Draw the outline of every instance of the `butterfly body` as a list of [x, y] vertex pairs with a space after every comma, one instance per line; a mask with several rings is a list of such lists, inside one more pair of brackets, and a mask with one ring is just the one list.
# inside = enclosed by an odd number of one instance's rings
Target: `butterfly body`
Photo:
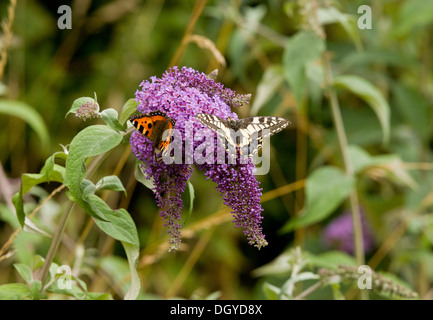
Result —
[[134, 115], [129, 119], [134, 126], [137, 130], [139, 132], [150, 140], [154, 142], [154, 148], [166, 154], [171, 140], [171, 134], [175, 125], [175, 121], [171, 118], [167, 117], [165, 113], [159, 111], [155, 111], [148, 114], [140, 115]]
[[195, 116], [201, 123], [218, 134], [218, 136], [232, 156], [236, 154], [236, 150], [239, 150], [240, 154], [251, 156], [255, 155], [262, 146], [263, 139], [280, 131], [286, 127], [290, 122], [286, 119], [278, 117], [266, 116], [252, 117], [236, 120], [229, 117], [226, 120], [210, 114], [199, 113]]

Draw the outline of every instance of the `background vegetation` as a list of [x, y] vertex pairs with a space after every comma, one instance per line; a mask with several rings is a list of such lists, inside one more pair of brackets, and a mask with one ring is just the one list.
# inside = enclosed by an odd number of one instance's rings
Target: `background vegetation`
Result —
[[[248, 245], [241, 231], [234, 228], [230, 212], [224, 205], [214, 185], [195, 171], [191, 179], [195, 196], [188, 190], [184, 193], [185, 217], [193, 202], [192, 213], [184, 224], [181, 250], [175, 254], [167, 253], [167, 238], [151, 191], [134, 177], [135, 160], [127, 142], [119, 145], [97, 168], [95, 177], [118, 175], [127, 193], [106, 191], [101, 196], [112, 208], [126, 208], [137, 226], [140, 248], [137, 268], [141, 283], [139, 298], [194, 298], [255, 299], [302, 298], [308, 299], [411, 298], [431, 299], [433, 295], [433, 215], [432, 103], [433, 99], [432, 50], [433, 4], [426, 0], [344, 0], [250, 1], [76, 0], [69, 3], [72, 9], [72, 29], [60, 30], [57, 26], [59, 3], [50, 1], [12, 0], [0, 2], [2, 25], [0, 56], [0, 187], [0, 291], [3, 298], [81, 298], [88, 290], [87, 299], [106, 298], [123, 299], [131, 283], [127, 258], [121, 244], [99, 229], [79, 206], [74, 206], [54, 258], [55, 264], [71, 266], [77, 285], [73, 294], [55, 288], [45, 296], [38, 296], [40, 288], [34, 282], [47, 254], [60, 219], [70, 202], [61, 184], [52, 181], [35, 186], [24, 197], [24, 209], [30, 221], [22, 232], [11, 197], [20, 190], [22, 173], [39, 173], [48, 157], [70, 143], [80, 130], [103, 121], [98, 118], [84, 122], [70, 114], [64, 118], [76, 98], [96, 96], [101, 109], [114, 108], [120, 113], [125, 102], [133, 97], [141, 81], [155, 75], [159, 77], [171, 65], [187, 66], [208, 73], [218, 68], [218, 81], [240, 93], [252, 93], [252, 104], [236, 110], [240, 117], [251, 115], [279, 115], [291, 120], [292, 126], [272, 138], [271, 168], [269, 174], [258, 177], [263, 188], [263, 231], [270, 245], [260, 250]], [[373, 291], [357, 290], [357, 265], [367, 264], [375, 270]], [[359, 29], [360, 5], [370, 5], [372, 15], [372, 29]], [[352, 223], [334, 219], [345, 213], [354, 218], [357, 241], [353, 240]], [[362, 242], [361, 222], [369, 232]], [[329, 227], [338, 235], [329, 240]], [[55, 161], [64, 165], [64, 157]]]

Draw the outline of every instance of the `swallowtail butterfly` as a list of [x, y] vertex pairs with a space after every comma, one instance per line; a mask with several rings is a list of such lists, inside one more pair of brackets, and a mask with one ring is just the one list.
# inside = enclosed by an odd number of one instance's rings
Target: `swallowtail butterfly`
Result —
[[257, 151], [261, 148], [263, 139], [277, 133], [286, 127], [290, 122], [289, 120], [279, 117], [267, 116], [263, 116], [244, 118], [239, 120], [235, 120], [229, 117], [225, 120], [213, 115], [202, 113], [200, 113], [195, 116], [201, 123], [218, 134], [218, 136], [228, 152], [230, 153], [232, 157], [237, 155], [236, 150], [240, 149], [240, 154], [243, 155], [253, 156], [259, 152]]

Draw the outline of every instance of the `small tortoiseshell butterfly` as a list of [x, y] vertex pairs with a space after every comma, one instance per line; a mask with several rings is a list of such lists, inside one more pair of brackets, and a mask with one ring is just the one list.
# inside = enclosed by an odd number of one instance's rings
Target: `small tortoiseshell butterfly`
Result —
[[150, 140], [154, 142], [154, 149], [161, 151], [163, 155], [167, 155], [169, 145], [171, 141], [171, 136], [173, 128], [174, 128], [175, 122], [172, 118], [167, 117], [165, 113], [159, 111], [155, 111], [148, 114], [138, 115], [134, 115], [129, 118], [131, 122], [141, 134], [145, 136]]

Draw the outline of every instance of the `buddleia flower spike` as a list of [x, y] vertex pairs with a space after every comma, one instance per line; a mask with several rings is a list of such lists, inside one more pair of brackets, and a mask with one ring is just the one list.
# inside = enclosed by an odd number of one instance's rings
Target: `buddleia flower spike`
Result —
[[[193, 164], [186, 162], [168, 164], [155, 158], [155, 141], [158, 148], [164, 147], [163, 138], [157, 138], [150, 132], [148, 126], [155, 112], [163, 113], [165, 118], [172, 119], [175, 123], [174, 129], [181, 137], [183, 143], [190, 134], [201, 134], [214, 137], [214, 132], [197, 119], [196, 115], [201, 113], [225, 119], [230, 118], [237, 120], [237, 115], [230, 110], [249, 102], [250, 95], [240, 95], [208, 76], [193, 69], [173, 67], [165, 72], [161, 78], [153, 77], [141, 83], [141, 90], [136, 91], [137, 110], [139, 114], [145, 115], [146, 123], [135, 118], [133, 122], [137, 129], [132, 134], [130, 140], [132, 151], [141, 163], [141, 168], [146, 177], [153, 180], [154, 185], [153, 189], [157, 204], [160, 208], [160, 215], [169, 234], [170, 251], [178, 250], [181, 242], [181, 215], [183, 204], [181, 196], [193, 171]], [[194, 158], [195, 167], [203, 171], [206, 178], [215, 182], [225, 204], [231, 208], [235, 226], [242, 228], [250, 244], [260, 248], [268, 245], [261, 228], [262, 210], [260, 203], [261, 189], [254, 173], [255, 167], [250, 158], [243, 164], [198, 163]], [[194, 139], [192, 149], [196, 150], [202, 142]], [[213, 138], [211, 144], [216, 145], [218, 140]]]

